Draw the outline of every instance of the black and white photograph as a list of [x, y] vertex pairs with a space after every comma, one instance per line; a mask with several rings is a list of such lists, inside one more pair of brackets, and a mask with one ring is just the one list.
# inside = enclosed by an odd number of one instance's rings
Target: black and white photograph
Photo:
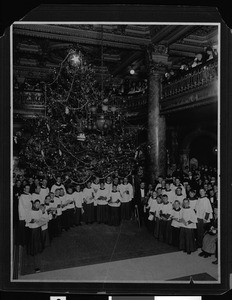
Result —
[[220, 77], [220, 23], [122, 22], [21, 22], [11, 25], [11, 69], [12, 73], [11, 100], [11, 157], [12, 161], [11, 182], [11, 282], [31, 282], [170, 283], [186, 283], [221, 284], [220, 246]]

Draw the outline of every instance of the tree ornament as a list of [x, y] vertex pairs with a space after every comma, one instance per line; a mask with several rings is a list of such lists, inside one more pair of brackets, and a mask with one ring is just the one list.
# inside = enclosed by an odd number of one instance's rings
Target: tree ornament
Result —
[[70, 111], [68, 107], [66, 107], [65, 110], [65, 114], [69, 114]]

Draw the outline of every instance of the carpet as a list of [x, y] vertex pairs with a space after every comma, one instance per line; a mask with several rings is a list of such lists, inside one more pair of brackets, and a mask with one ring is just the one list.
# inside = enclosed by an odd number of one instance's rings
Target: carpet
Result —
[[217, 281], [217, 279], [216, 279], [207, 273], [200, 273], [198, 274], [190, 275], [183, 277], [172, 279], [168, 281], [186, 281], [190, 282], [191, 278], [192, 278], [193, 281]]
[[[108, 262], [148, 256], [179, 251], [174, 247], [158, 241], [151, 235], [145, 227], [139, 228], [134, 221], [124, 221], [119, 227], [115, 227], [102, 224], [92, 224], [75, 227], [66, 232], [63, 232], [61, 236], [53, 239], [50, 246], [45, 249], [38, 257], [40, 264], [41, 272], [67, 268]], [[24, 253], [23, 258], [22, 270], [21, 274], [24, 275], [34, 273], [34, 267], [33, 258]]]

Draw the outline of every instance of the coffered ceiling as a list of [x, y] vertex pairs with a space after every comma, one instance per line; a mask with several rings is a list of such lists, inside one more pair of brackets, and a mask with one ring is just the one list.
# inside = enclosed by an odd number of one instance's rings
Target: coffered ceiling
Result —
[[136, 72], [135, 77], [147, 77], [146, 56], [146, 47], [150, 44], [162, 44], [168, 47], [169, 60], [172, 64], [172, 68], [178, 68], [183, 61], [189, 62], [193, 60], [196, 52], [203, 51], [204, 47], [211, 45], [217, 45], [217, 39], [218, 35], [217, 26], [213, 25], [169, 25], [159, 24], [155, 25], [125, 24], [73, 24], [69, 23], [57, 24], [20, 24], [18, 23], [13, 25], [13, 47], [14, 53], [13, 60], [15, 76], [46, 78], [46, 74], [61, 63], [70, 48], [80, 49], [86, 57], [87, 61], [95, 67], [97, 72], [101, 72], [101, 54], [103, 51], [104, 72], [110, 75], [122, 77], [130, 77], [129, 71], [132, 67]]

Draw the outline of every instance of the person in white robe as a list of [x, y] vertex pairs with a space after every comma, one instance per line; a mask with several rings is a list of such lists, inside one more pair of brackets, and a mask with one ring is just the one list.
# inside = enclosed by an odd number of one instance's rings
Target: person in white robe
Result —
[[64, 189], [64, 193], [66, 194], [66, 190], [64, 185], [62, 184], [62, 180], [60, 176], [57, 176], [56, 181], [56, 183], [52, 185], [51, 190], [52, 193], [54, 193], [57, 188], [62, 188]]
[[47, 185], [47, 181], [48, 180], [44, 179], [42, 181], [40, 193], [41, 197], [41, 204], [44, 204], [45, 198], [49, 193], [50, 192], [48, 187]]
[[207, 230], [210, 222], [213, 217], [213, 212], [212, 207], [210, 201], [206, 196], [206, 193], [204, 189], [200, 189], [199, 192], [200, 196], [197, 201], [196, 204], [195, 208], [197, 217], [197, 247], [200, 248], [202, 247], [202, 242], [204, 234]]
[[83, 191], [83, 204], [85, 219], [86, 224], [90, 224], [94, 222], [95, 221], [94, 208], [94, 197], [95, 193], [93, 188], [91, 186], [92, 182], [90, 181], [88, 181], [86, 186]]
[[27, 230], [25, 226], [26, 224], [26, 219], [28, 214], [32, 207], [32, 197], [30, 193], [29, 194], [30, 189], [30, 185], [26, 185], [24, 188], [24, 192], [20, 195], [18, 205], [18, 212], [19, 220], [16, 237], [16, 244], [23, 246], [25, 246], [26, 245], [28, 240], [27, 237]]
[[130, 220], [131, 218], [131, 203], [133, 196], [133, 188], [131, 184], [131, 183], [128, 182], [128, 178], [126, 176], [123, 181], [123, 184], [120, 190], [121, 196], [122, 197], [121, 204], [121, 219], [124, 220]]
[[162, 198], [163, 202], [160, 213], [160, 226], [159, 237], [159, 241], [165, 242], [169, 244], [171, 244], [171, 220], [172, 204], [168, 201], [168, 197], [166, 194], [162, 196]]
[[183, 204], [183, 208], [181, 211], [181, 216], [180, 223], [181, 221], [180, 236], [180, 242], [179, 249], [182, 250], [188, 254], [190, 254], [195, 251], [196, 251], [196, 246], [194, 230], [196, 227], [197, 221], [197, 217], [195, 211], [190, 207], [188, 199], [184, 199]]
[[171, 229], [172, 245], [178, 247], [179, 249], [179, 239], [181, 223], [180, 224], [182, 209], [180, 203], [178, 200], [175, 200], [173, 204], [173, 205], [171, 213], [171, 221], [172, 219], [171, 225]]
[[119, 226], [121, 221], [120, 214], [120, 209], [122, 197], [121, 198], [121, 193], [117, 190], [117, 186], [113, 184], [111, 192], [109, 194], [109, 199], [108, 204], [109, 208], [108, 219], [108, 224], [114, 226]]
[[38, 185], [35, 189], [35, 191], [36, 192], [32, 193], [32, 201], [34, 202], [35, 200], [39, 200], [42, 205], [44, 202], [42, 196], [40, 192], [41, 192], [41, 187], [39, 186]]
[[81, 223], [82, 219], [82, 215], [84, 211], [83, 208], [83, 191], [81, 189], [81, 185], [79, 184], [77, 184], [75, 188], [74, 196], [75, 210], [75, 225], [78, 226], [82, 225]]
[[97, 203], [97, 222], [100, 223], [105, 223], [105, 225], [108, 221], [108, 209], [109, 193], [105, 186], [105, 185], [103, 181], [100, 183], [100, 187], [95, 195], [95, 196]]
[[94, 221], [97, 221], [97, 208], [98, 202], [97, 204], [96, 194], [97, 192], [100, 188], [100, 178], [96, 176], [91, 184], [91, 188], [93, 189], [94, 193]]

